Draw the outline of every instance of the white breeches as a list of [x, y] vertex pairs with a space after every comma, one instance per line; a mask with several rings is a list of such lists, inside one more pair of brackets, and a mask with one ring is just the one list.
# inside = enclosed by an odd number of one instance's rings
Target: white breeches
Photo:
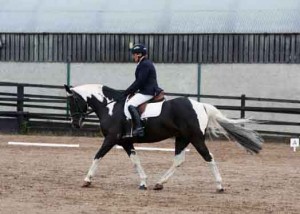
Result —
[[131, 105], [135, 107], [136, 107], [145, 102], [151, 99], [152, 98], [154, 97], [151, 95], [146, 95], [138, 93], [137, 93], [126, 103], [127, 107]]
[[126, 116], [127, 119], [131, 119], [131, 115], [128, 109], [129, 106], [131, 105], [135, 107], [137, 107], [141, 104], [149, 100], [154, 97], [151, 95], [146, 95], [138, 93], [136, 93], [133, 97], [126, 101], [124, 107], [124, 112]]

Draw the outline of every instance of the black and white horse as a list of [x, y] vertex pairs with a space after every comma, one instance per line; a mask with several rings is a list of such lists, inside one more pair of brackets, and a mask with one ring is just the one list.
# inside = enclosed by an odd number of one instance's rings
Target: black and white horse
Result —
[[147, 118], [144, 123], [145, 127], [145, 136], [141, 138], [122, 138], [126, 124], [126, 118], [124, 112], [124, 100], [119, 101], [121, 92], [99, 84], [88, 84], [70, 88], [65, 86], [68, 96], [73, 126], [80, 128], [85, 117], [90, 108], [99, 117], [101, 129], [105, 138], [103, 144], [96, 154], [84, 181], [83, 187], [87, 187], [91, 185], [92, 178], [94, 177], [100, 161], [116, 144], [122, 146], [135, 166], [139, 175], [141, 180], [140, 189], [147, 189], [147, 177], [142, 167], [134, 147], [132, 143], [148, 143], [157, 142], [171, 137], [175, 137], [175, 155], [173, 163], [171, 167], [161, 178], [156, 184], [154, 189], [158, 190], [163, 189], [163, 185], [172, 176], [175, 171], [176, 167], [180, 166], [185, 160], [185, 148], [191, 143], [208, 164], [217, 183], [217, 191], [223, 192], [222, 180], [215, 161], [205, 144], [205, 133], [209, 127], [213, 133], [220, 134], [232, 137], [248, 151], [252, 153], [258, 153], [261, 149], [262, 139], [257, 133], [251, 130], [239, 125], [248, 121], [241, 119], [228, 119], [216, 108], [210, 104], [202, 103], [186, 98], [177, 98], [162, 102], [160, 114], [154, 117]]

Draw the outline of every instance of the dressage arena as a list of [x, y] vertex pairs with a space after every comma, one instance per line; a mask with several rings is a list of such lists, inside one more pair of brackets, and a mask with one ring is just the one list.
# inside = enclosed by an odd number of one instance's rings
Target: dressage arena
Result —
[[[138, 151], [143, 166], [148, 176], [148, 190], [138, 190], [139, 179], [130, 160], [123, 150], [113, 148], [101, 162], [98, 172], [91, 188], [80, 188], [95, 153], [103, 141], [99, 138], [42, 136], [0, 135], [0, 213], [29, 213], [149, 213], [286, 213], [299, 213], [300, 207], [300, 169], [299, 165], [300, 151], [295, 152], [290, 148], [288, 140], [284, 140], [280, 143], [270, 142], [265, 143], [262, 152], [258, 155], [250, 155], [233, 143], [225, 141], [208, 141], [207, 144], [210, 150], [214, 155], [219, 167], [222, 176], [225, 189], [225, 193], [216, 193], [215, 183], [207, 165], [193, 147], [189, 146], [190, 151], [186, 153], [186, 161], [174, 174], [162, 191], [155, 191], [151, 189], [158, 179], [171, 165], [173, 158], [173, 152], [161, 151]], [[8, 145], [8, 141], [68, 144], [79, 144], [80, 148], [37, 147]], [[141, 145], [148, 147], [154, 147], [173, 148], [172, 139], [159, 143]]]

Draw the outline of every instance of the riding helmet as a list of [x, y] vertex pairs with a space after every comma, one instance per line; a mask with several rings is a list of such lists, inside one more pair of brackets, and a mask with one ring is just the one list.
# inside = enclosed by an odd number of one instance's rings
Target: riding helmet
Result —
[[143, 45], [139, 44], [134, 45], [131, 49], [130, 48], [132, 54], [139, 53], [141, 53], [143, 56], [147, 54], [147, 48]]

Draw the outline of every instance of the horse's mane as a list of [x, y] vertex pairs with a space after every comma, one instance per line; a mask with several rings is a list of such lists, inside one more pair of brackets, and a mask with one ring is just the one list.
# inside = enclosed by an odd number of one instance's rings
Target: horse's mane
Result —
[[118, 90], [105, 86], [103, 86], [102, 89], [104, 96], [111, 100], [112, 99], [116, 100], [119, 99], [122, 94], [122, 90]]

